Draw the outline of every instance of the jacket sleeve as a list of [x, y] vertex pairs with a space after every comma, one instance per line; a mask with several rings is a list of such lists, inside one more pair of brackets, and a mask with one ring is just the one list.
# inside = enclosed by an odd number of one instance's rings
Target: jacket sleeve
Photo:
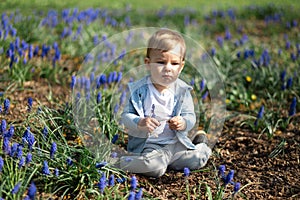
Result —
[[127, 101], [123, 111], [121, 115], [121, 124], [125, 126], [126, 129], [128, 129], [128, 135], [141, 138], [147, 138], [148, 136], [149, 135], [145, 132], [140, 131], [137, 126], [140, 119], [140, 117], [134, 107], [132, 103], [132, 97], [130, 97]]
[[181, 115], [186, 122], [186, 130], [185, 128], [184, 132], [187, 132], [191, 130], [195, 125], [196, 121], [196, 117], [194, 109], [194, 104], [192, 96], [189, 90], [187, 90], [182, 98], [181, 106], [180, 117]]

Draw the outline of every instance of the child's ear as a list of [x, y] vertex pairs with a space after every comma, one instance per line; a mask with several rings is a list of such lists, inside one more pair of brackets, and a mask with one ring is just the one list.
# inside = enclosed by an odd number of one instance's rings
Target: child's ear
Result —
[[149, 70], [150, 70], [150, 58], [146, 57], [144, 60], [145, 66], [146, 64], [146, 69]]
[[145, 64], [149, 64], [150, 63], [150, 59], [147, 57], [145, 57], [144, 62]]
[[184, 59], [181, 63], [181, 66], [180, 73], [184, 67], [185, 63]]

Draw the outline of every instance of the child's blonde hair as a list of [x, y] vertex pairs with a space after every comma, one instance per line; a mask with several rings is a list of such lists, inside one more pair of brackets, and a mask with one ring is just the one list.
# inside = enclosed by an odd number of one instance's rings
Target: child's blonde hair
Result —
[[179, 44], [181, 47], [181, 53], [182, 59], [184, 62], [186, 51], [186, 45], [183, 37], [177, 32], [167, 29], [160, 29], [152, 35], [148, 42], [148, 46], [146, 56], [148, 58], [150, 58], [150, 54], [152, 50], [160, 50], [163, 52], [169, 51], [173, 49]]

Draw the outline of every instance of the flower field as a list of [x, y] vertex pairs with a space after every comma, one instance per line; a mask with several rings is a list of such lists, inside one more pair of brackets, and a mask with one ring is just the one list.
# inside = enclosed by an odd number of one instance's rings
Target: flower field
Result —
[[[300, 15], [292, 5], [267, 4], [215, 9], [204, 12], [191, 7], [150, 9], [139, 10], [129, 5], [115, 9], [97, 7], [82, 9], [73, 7], [25, 11], [18, 9], [1, 12], [0, 27], [0, 199], [264, 199], [295, 199], [300, 198], [299, 146], [300, 142], [300, 77]], [[196, 129], [204, 129], [213, 143], [213, 154], [204, 168], [192, 171], [186, 167], [183, 171], [169, 171], [160, 178], [150, 178], [122, 171], [116, 165], [118, 155], [126, 146], [127, 137], [123, 128], [117, 124], [128, 92], [126, 85], [144, 75], [143, 65], [145, 52], [145, 44], [148, 33], [142, 30], [154, 30], [146, 27], [164, 27], [178, 31], [200, 46], [191, 50], [181, 78], [194, 87], [193, 95], [197, 109], [198, 120]], [[217, 124], [222, 128], [218, 133], [214, 132], [214, 99], [217, 95], [218, 104], [226, 105], [226, 112], [217, 114], [221, 116]], [[212, 65], [217, 69], [214, 76], [206, 76], [200, 73]], [[216, 82], [208, 77], [218, 77]], [[203, 48], [198, 56], [198, 47]], [[214, 87], [218, 87], [216, 94]]]

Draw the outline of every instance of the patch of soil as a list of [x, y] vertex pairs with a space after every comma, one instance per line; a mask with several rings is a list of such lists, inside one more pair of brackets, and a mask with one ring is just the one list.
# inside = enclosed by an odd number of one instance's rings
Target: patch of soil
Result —
[[[236, 195], [236, 199], [295, 199], [300, 198], [300, 172], [299, 165], [300, 160], [299, 156], [300, 134], [300, 117], [296, 116], [292, 121], [293, 125], [290, 125], [286, 131], [277, 131], [273, 138], [268, 139], [266, 135], [261, 135], [243, 127], [238, 124], [239, 119], [232, 119], [225, 123], [222, 133], [213, 149], [213, 154], [205, 167], [202, 169], [192, 172], [189, 177], [184, 177], [182, 172], [169, 171], [160, 178], [150, 178], [137, 175], [139, 186], [144, 188], [144, 198], [171, 199], [187, 199], [189, 195], [191, 199], [207, 199], [206, 192], [206, 185], [210, 187], [213, 195], [216, 195], [218, 185], [223, 183], [218, 177], [217, 169], [219, 165], [226, 165], [226, 173], [231, 169], [235, 170], [233, 181], [242, 183], [242, 190]], [[22, 117], [27, 110], [27, 98], [31, 96], [34, 100], [33, 109], [37, 109], [39, 101], [43, 105], [54, 108], [69, 101], [70, 93], [70, 89], [61, 85], [51, 85], [45, 80], [26, 82], [21, 90], [12, 87], [6, 92], [5, 96], [9, 97], [11, 101], [11, 108], [7, 120], [16, 122], [24, 120]], [[224, 195], [224, 199], [231, 197], [233, 186], [229, 185]], [[1, 83], [2, 91], [6, 86]]]

